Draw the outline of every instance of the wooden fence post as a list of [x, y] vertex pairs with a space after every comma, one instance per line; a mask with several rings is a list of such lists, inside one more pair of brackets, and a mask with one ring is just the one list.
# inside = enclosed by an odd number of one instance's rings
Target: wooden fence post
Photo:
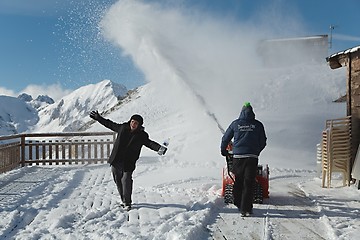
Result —
[[21, 161], [20, 159], [21, 163], [21, 167], [24, 167], [25, 165], [25, 135], [22, 135], [21, 138]]

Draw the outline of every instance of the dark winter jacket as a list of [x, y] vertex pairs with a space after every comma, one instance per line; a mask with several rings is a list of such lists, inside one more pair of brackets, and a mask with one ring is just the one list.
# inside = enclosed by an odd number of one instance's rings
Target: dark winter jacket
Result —
[[265, 148], [267, 139], [265, 133], [264, 127], [262, 123], [255, 119], [255, 115], [251, 106], [247, 107], [243, 107], [243, 108], [238, 119], [234, 120], [230, 125], [224, 134], [222, 138], [221, 147], [221, 152], [225, 151], [226, 148], [232, 138], [234, 138], [233, 145], [233, 155], [252, 155], [259, 156], [260, 152]]
[[98, 122], [117, 133], [117, 137], [114, 144], [112, 151], [108, 160], [108, 163], [118, 169], [126, 172], [135, 171], [136, 162], [139, 158], [142, 146], [144, 145], [152, 150], [157, 151], [160, 149], [161, 145], [156, 142], [149, 139], [149, 135], [145, 131], [143, 126], [139, 126], [135, 131], [131, 132], [130, 125], [130, 121], [120, 124], [107, 119], [101, 117]]

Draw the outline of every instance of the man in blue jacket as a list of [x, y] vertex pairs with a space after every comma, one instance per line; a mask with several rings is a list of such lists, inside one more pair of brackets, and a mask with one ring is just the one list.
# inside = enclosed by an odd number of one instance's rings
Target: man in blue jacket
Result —
[[249, 216], [252, 214], [253, 204], [253, 192], [258, 162], [258, 157], [261, 151], [265, 148], [267, 140], [263, 124], [259, 121], [255, 119], [255, 115], [249, 102], [246, 102], [243, 107], [238, 119], [234, 120], [223, 135], [221, 145], [221, 154], [226, 157], [228, 153], [226, 149], [233, 137], [233, 167], [232, 171], [235, 176], [235, 180], [233, 188], [234, 203], [240, 211], [242, 216]]

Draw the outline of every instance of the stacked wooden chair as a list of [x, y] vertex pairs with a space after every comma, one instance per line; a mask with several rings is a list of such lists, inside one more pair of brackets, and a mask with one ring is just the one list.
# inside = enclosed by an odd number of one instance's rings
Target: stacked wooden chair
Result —
[[326, 127], [322, 134], [322, 187], [331, 187], [331, 179], [333, 173], [338, 172], [342, 174], [343, 178], [343, 186], [350, 186], [350, 163], [352, 155], [351, 140], [351, 116], [345, 118], [329, 120], [326, 121]]

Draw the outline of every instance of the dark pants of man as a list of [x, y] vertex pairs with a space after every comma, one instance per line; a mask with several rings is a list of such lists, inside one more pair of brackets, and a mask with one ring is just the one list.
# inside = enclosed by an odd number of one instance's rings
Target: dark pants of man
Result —
[[258, 158], [247, 157], [249, 158], [234, 158], [233, 163], [233, 167], [232, 171], [235, 176], [235, 182], [233, 186], [234, 205], [236, 205], [243, 214], [247, 212], [251, 213], [253, 208], [253, 200], [255, 180], [258, 162]]
[[126, 172], [119, 170], [116, 168], [112, 166], [111, 169], [114, 181], [115, 182], [122, 201], [125, 205], [130, 206], [131, 206], [132, 200], [131, 198], [133, 186], [132, 172]]

